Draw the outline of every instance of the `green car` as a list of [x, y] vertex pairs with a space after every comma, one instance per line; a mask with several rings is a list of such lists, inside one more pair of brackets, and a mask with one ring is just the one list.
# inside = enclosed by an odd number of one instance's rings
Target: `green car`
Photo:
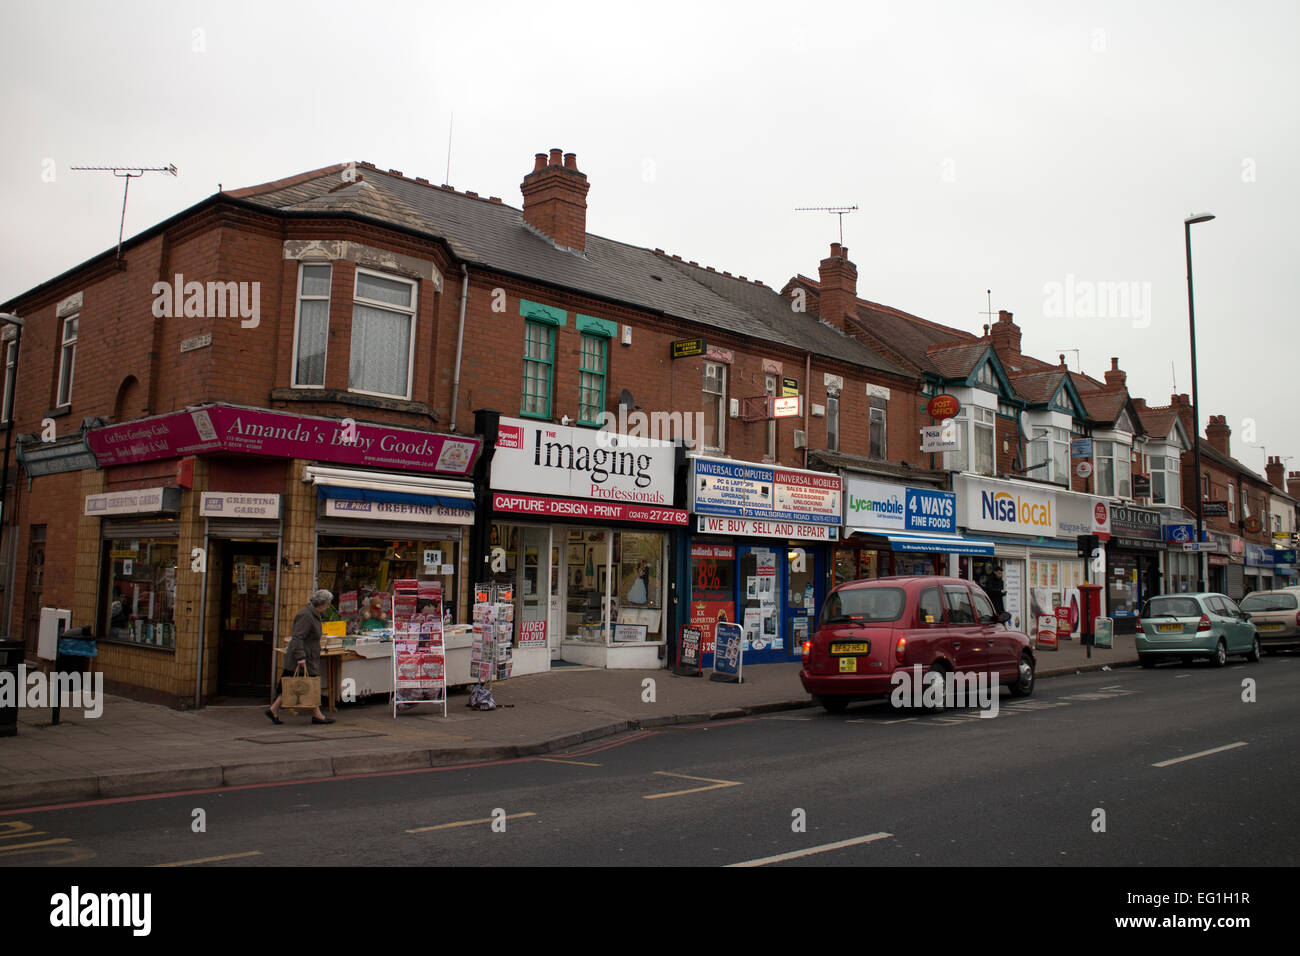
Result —
[[1186, 661], [1199, 657], [1208, 657], [1218, 668], [1226, 665], [1228, 654], [1241, 654], [1254, 663], [1262, 658], [1258, 631], [1249, 614], [1245, 613], [1227, 596], [1217, 593], [1190, 593], [1152, 597], [1142, 607], [1135, 642], [1141, 665], [1149, 668], [1164, 660], [1179, 658]]

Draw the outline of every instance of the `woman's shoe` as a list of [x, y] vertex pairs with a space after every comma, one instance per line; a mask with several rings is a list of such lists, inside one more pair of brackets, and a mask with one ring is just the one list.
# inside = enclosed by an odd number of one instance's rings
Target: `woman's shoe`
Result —
[[280, 725], [283, 723], [270, 709], [265, 710], [265, 715], [274, 723], [272, 724]]
[[331, 724], [336, 721], [332, 718], [328, 717], [318, 718], [314, 716], [312, 718], [312, 724]]

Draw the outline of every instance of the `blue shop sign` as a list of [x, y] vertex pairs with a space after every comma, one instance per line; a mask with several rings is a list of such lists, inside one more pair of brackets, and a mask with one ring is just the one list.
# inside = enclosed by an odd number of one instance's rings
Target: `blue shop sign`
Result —
[[1164, 538], [1165, 541], [1178, 543], [1192, 543], [1195, 539], [1195, 526], [1191, 524], [1168, 524], [1163, 526]]
[[907, 531], [916, 531], [950, 533], [956, 533], [956, 497], [955, 493], [912, 488], [906, 488], [905, 526]]

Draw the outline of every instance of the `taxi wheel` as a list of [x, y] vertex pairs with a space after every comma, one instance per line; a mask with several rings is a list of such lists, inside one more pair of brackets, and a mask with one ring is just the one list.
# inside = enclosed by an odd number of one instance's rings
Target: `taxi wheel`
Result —
[[845, 711], [849, 702], [849, 697], [842, 695], [824, 695], [820, 697], [821, 706], [830, 714], [839, 714]]
[[1219, 639], [1212, 661], [1213, 667], [1222, 667], [1226, 665], [1227, 661], [1227, 654], [1226, 645], [1223, 639]]
[[923, 700], [925, 696], [925, 691], [932, 684], [938, 684], [938, 703], [930, 705], [923, 704], [921, 709], [930, 714], [942, 713], [946, 708], [946, 666], [940, 662], [933, 665], [923, 678]]
[[1032, 694], [1035, 682], [1035, 669], [1033, 660], [1028, 653], [1023, 653], [1019, 664], [1018, 679], [1008, 685], [1010, 694], [1015, 697], [1027, 697]]

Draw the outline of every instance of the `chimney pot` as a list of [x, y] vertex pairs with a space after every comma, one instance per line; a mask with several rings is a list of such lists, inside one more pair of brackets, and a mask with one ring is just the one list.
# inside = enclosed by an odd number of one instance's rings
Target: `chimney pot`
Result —
[[842, 247], [840, 243], [836, 242], [832, 242], [830, 245], [830, 256], [834, 258], [842, 257]]
[[1009, 323], [1013, 321], [1013, 313], [1006, 310], [999, 310], [998, 315], [998, 321], [1001, 322]]
[[538, 171], [545, 168], [547, 164], [547, 155], [544, 153], [537, 153], [535, 156], [535, 163], [534, 172]]
[[559, 148], [551, 148], [548, 166], [562, 166], [562, 150]]
[[564, 154], [564, 168], [577, 171], [576, 160], [576, 154], [571, 152]]

